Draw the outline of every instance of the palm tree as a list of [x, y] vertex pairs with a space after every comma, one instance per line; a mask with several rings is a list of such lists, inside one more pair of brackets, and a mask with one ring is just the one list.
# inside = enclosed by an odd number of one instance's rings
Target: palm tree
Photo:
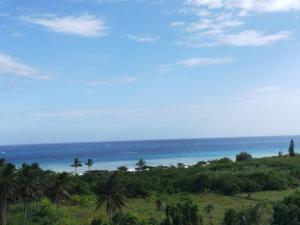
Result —
[[57, 206], [56, 213], [58, 220], [60, 220], [61, 216], [61, 203], [64, 198], [69, 197], [68, 189], [70, 188], [68, 173], [64, 172], [60, 174], [59, 174], [54, 183], [53, 192], [54, 190], [55, 198], [55, 202]]
[[265, 218], [264, 217], [265, 203], [257, 203], [255, 206], [251, 207], [244, 212], [240, 213], [241, 220], [241, 224], [244, 225], [253, 225], [262, 224], [266, 224]]
[[125, 205], [124, 198], [122, 194], [122, 187], [117, 172], [114, 173], [108, 177], [104, 184], [100, 187], [98, 196], [97, 197], [97, 202], [96, 209], [100, 208], [105, 202], [106, 204], [106, 211], [108, 216], [109, 222], [112, 222], [112, 218], [113, 216], [116, 212], [121, 210]]
[[42, 180], [41, 174], [42, 172], [38, 165], [39, 164], [26, 165], [28, 164], [23, 164], [18, 174], [18, 192], [20, 193], [23, 205], [23, 225], [27, 224], [30, 202], [33, 200], [38, 200], [39, 196], [43, 193], [42, 187], [45, 186], [41, 183], [43, 179]]
[[81, 161], [77, 158], [75, 158], [73, 164], [72, 163], [71, 167], [74, 167], [75, 175], [77, 174], [77, 169], [78, 167], [82, 167], [82, 165]]
[[3, 167], [6, 163], [5, 159], [4, 158], [0, 158], [0, 167]]
[[204, 210], [207, 215], [209, 219], [209, 224], [212, 225], [213, 224], [212, 219], [212, 211], [214, 210], [214, 206], [212, 204], [208, 204], [204, 209]]
[[0, 199], [1, 202], [0, 207], [0, 211], [1, 209], [0, 215], [1, 221], [1, 225], [6, 225], [7, 221], [7, 208], [8, 204], [7, 201], [11, 190], [15, 183], [15, 167], [13, 164], [9, 163], [7, 164], [3, 164], [0, 175], [0, 194], [1, 192]]
[[295, 152], [294, 148], [295, 148], [294, 140], [292, 139], [291, 138], [289, 149], [289, 155], [290, 157], [294, 157], [295, 156]]
[[267, 224], [266, 219], [264, 215], [265, 205], [266, 207], [265, 203], [259, 203], [247, 209], [243, 210], [239, 212], [233, 209], [228, 210], [225, 212], [225, 216], [222, 224], [225, 225], [254, 225]]
[[224, 219], [222, 225], [236, 225], [240, 224], [238, 212], [237, 213], [235, 209], [230, 209], [225, 212], [225, 214]]
[[91, 168], [93, 165], [93, 160], [92, 159], [88, 159], [86, 164], [88, 167], [89, 174], [90, 174]]
[[137, 171], [141, 171], [145, 169], [146, 165], [146, 162], [142, 159], [140, 159], [136, 164], [137, 168], [136, 169]]

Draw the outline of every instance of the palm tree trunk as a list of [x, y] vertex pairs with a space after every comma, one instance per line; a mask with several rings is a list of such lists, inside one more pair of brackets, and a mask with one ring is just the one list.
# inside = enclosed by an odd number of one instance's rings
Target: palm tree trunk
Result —
[[8, 198], [7, 193], [6, 191], [4, 198], [3, 208], [2, 219], [2, 225], [6, 225], [7, 221], [7, 200]]
[[24, 210], [23, 219], [23, 225], [26, 225], [27, 224], [28, 210], [29, 205], [27, 200], [25, 200]]
[[58, 220], [59, 222], [61, 218], [61, 212], [60, 205], [59, 201], [57, 201], [56, 206], [56, 216]]
[[112, 216], [113, 218], [112, 213], [112, 209], [110, 207], [108, 215], [110, 224], [112, 224]]
[[1, 225], [3, 224], [3, 195], [1, 191], [0, 198], [0, 219]]
[[107, 213], [110, 225], [111, 223], [112, 225], [112, 216], [113, 218], [112, 213], [113, 215], [112, 211], [112, 207], [110, 198], [108, 196], [106, 208], [107, 209]]
[[3, 192], [1, 194], [1, 200], [0, 215], [1, 213], [0, 217], [1, 221], [0, 219], [1, 225], [6, 225], [7, 221], [7, 193], [4, 189]]

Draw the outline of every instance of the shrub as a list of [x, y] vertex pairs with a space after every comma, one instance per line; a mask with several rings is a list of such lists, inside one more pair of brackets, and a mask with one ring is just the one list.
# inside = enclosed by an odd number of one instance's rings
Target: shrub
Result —
[[131, 198], [136, 198], [140, 197], [144, 198], [148, 196], [148, 194], [144, 187], [143, 183], [140, 181], [131, 181], [127, 183], [125, 187], [125, 191], [126, 197]]
[[162, 223], [161, 225], [203, 225], [203, 221], [202, 217], [198, 214], [198, 209], [197, 205], [192, 204], [190, 201], [187, 201], [183, 203], [178, 203], [175, 205], [168, 205], [165, 210], [166, 218]]
[[300, 224], [300, 194], [299, 192], [287, 197], [282, 201], [276, 204], [273, 208], [273, 220], [272, 225], [284, 225], [282, 224], [296, 225]]
[[235, 209], [230, 209], [225, 212], [225, 214], [224, 219], [222, 225], [239, 225], [239, 219], [238, 214]]
[[102, 225], [102, 221], [99, 219], [93, 219], [90, 224], [91, 225]]
[[259, 203], [254, 206], [246, 209], [239, 212], [233, 209], [227, 210], [225, 213], [224, 219], [222, 224], [225, 225], [241, 225], [247, 224], [245, 225], [250, 225], [267, 224], [264, 217], [265, 209], [265, 205]]
[[[249, 176], [250, 180], [254, 183], [261, 186], [262, 190], [282, 190], [288, 187], [288, 181], [286, 177], [281, 177], [276, 174], [264, 172], [260, 172], [258, 173], [254, 173], [250, 175]], [[254, 191], [258, 191], [260, 190], [256, 190]]]
[[227, 175], [222, 175], [215, 178], [214, 179], [212, 182], [212, 189], [215, 191], [217, 191], [222, 193], [226, 195], [233, 195], [239, 192], [240, 192], [240, 181], [238, 177], [232, 175], [226, 174]]
[[119, 213], [115, 215], [112, 220], [114, 225], [141, 225], [141, 221], [135, 216], [131, 214], [128, 213], [128, 214]]
[[243, 192], [255, 192], [263, 190], [263, 188], [261, 184], [257, 182], [252, 179], [245, 179], [244, 181], [244, 185], [242, 189]]
[[39, 204], [39, 208], [35, 215], [38, 217], [43, 217], [54, 218], [56, 213], [56, 207], [48, 198], [44, 198], [42, 199], [41, 199]]
[[[57, 217], [57, 206], [50, 201], [49, 199], [45, 198], [44, 198], [40, 200], [39, 206], [35, 206], [31, 208], [31, 216], [29, 219], [28, 224], [33, 225], [57, 225], [55, 224], [63, 225], [67, 225], [71, 224], [70, 218], [66, 211], [62, 210], [61, 213], [60, 218]], [[20, 223], [15, 223], [18, 224], [22, 224]]]
[[161, 199], [157, 199], [155, 202], [156, 207], [158, 211], [162, 210], [164, 205], [164, 203]]
[[210, 189], [211, 185], [211, 177], [207, 174], [202, 174], [193, 179], [193, 180], [190, 187], [190, 191], [197, 193], [198, 192], [203, 192], [208, 189]]
[[73, 204], [78, 205], [82, 207], [88, 207], [95, 206], [97, 200], [95, 195], [74, 195], [72, 196], [71, 197], [71, 202], [72, 200]]
[[236, 155], [236, 161], [247, 161], [252, 159], [252, 155], [246, 152], [241, 152], [240, 154]]

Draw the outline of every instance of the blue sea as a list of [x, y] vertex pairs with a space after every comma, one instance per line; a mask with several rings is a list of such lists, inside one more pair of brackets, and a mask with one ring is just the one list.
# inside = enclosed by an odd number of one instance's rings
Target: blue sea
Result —
[[[8, 161], [14, 163], [19, 166], [23, 163], [31, 163], [35, 162], [39, 163], [42, 168], [57, 171], [72, 171], [71, 165], [74, 158], [79, 158], [83, 163], [89, 158], [93, 159], [94, 163], [93, 169], [104, 169], [113, 170], [120, 166], [126, 166], [130, 169], [134, 169], [136, 161], [141, 158], [145, 160], [148, 165], [156, 166], [159, 165], [175, 165], [180, 162], [190, 166], [201, 160], [211, 160], [226, 157], [234, 159], [236, 154], [242, 151], [250, 152], [254, 157], [275, 156], [280, 151], [287, 153], [291, 138], [295, 140], [296, 152], [298, 142], [300, 146], [300, 136], [282, 136], [280, 137], [259, 137], [237, 138], [218, 138], [196, 139], [170, 140], [132, 141], [106, 142], [76, 143], [50, 144], [26, 145], [22, 145], [0, 146], [0, 158], [4, 158]], [[87, 169], [84, 165], [80, 170], [82, 172]]]

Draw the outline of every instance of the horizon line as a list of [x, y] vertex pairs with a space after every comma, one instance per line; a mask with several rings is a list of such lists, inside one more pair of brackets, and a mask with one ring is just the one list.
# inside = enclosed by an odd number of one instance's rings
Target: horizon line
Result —
[[262, 135], [254, 136], [256, 135], [244, 136], [221, 136], [209, 137], [179, 138], [171, 138], [151, 139], [134, 139], [122, 140], [92, 141], [72, 142], [71, 141], [61, 142], [54, 142], [34, 143], [14, 144], [10, 144], [0, 145], [0, 147], [25, 146], [29, 146], [46, 145], [57, 145], [78, 144], [99, 143], [110, 143], [131, 142], [145, 142], [166, 141], [184, 140], [188, 140], [215, 139], [226, 139], [247, 138], [261, 138], [282, 137], [295, 137], [300, 136], [300, 134], [293, 134], [295, 135], [290, 134], [286, 134], [284, 135]]

